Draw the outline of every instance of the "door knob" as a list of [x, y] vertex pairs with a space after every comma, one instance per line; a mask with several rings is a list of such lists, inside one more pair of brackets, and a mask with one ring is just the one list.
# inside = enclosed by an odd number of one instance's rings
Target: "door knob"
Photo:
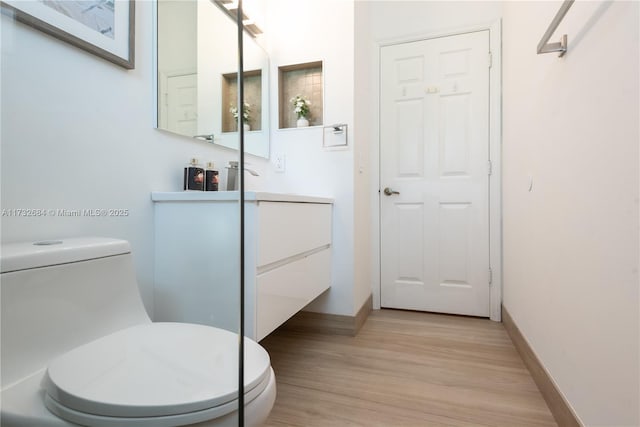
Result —
[[398, 195], [401, 194], [397, 191], [394, 191], [388, 187], [386, 187], [383, 191], [386, 196], [390, 196], [394, 194]]

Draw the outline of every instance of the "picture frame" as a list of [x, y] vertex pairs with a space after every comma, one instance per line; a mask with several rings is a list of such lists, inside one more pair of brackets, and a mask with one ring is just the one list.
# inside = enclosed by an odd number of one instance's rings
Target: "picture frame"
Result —
[[19, 0], [1, 0], [0, 4], [3, 14], [10, 16], [20, 22], [127, 69], [135, 69], [135, 0], [92, 0], [84, 1], [50, 0], [29, 1]]

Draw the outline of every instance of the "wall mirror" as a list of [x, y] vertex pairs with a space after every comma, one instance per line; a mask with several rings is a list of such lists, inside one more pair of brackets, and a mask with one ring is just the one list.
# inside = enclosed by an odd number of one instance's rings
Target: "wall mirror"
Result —
[[157, 0], [157, 118], [158, 128], [229, 148], [238, 149], [237, 114], [246, 114], [248, 125], [245, 129], [245, 152], [264, 158], [269, 158], [269, 67], [267, 54], [249, 34], [245, 33], [243, 51], [244, 56], [245, 106], [237, 106], [237, 80], [238, 58], [236, 23], [212, 1], [184, 0]]

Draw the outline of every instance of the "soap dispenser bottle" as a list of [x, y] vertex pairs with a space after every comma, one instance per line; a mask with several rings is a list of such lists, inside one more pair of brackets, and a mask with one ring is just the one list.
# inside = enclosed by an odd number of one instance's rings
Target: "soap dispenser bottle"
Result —
[[204, 189], [205, 172], [203, 168], [199, 167], [198, 160], [197, 158], [191, 158], [188, 166], [184, 168], [184, 191], [194, 190], [199, 191], [203, 191]]
[[213, 162], [207, 162], [206, 166], [205, 177], [205, 191], [219, 191], [219, 172], [216, 170], [214, 170], [215, 167]]

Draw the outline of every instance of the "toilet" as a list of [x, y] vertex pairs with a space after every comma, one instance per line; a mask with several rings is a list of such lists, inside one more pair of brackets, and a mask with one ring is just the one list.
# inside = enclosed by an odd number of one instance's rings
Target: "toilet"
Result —
[[[130, 246], [127, 241], [104, 238], [74, 238], [62, 240], [2, 245], [0, 260], [1, 367], [0, 424], [4, 427], [28, 427], [83, 426], [107, 427], [238, 426], [238, 335], [215, 327], [192, 324], [151, 322], [143, 306], [136, 281]], [[274, 404], [276, 393], [275, 378], [267, 351], [254, 341], [244, 337], [244, 420], [246, 426], [259, 426], [265, 422]]]

